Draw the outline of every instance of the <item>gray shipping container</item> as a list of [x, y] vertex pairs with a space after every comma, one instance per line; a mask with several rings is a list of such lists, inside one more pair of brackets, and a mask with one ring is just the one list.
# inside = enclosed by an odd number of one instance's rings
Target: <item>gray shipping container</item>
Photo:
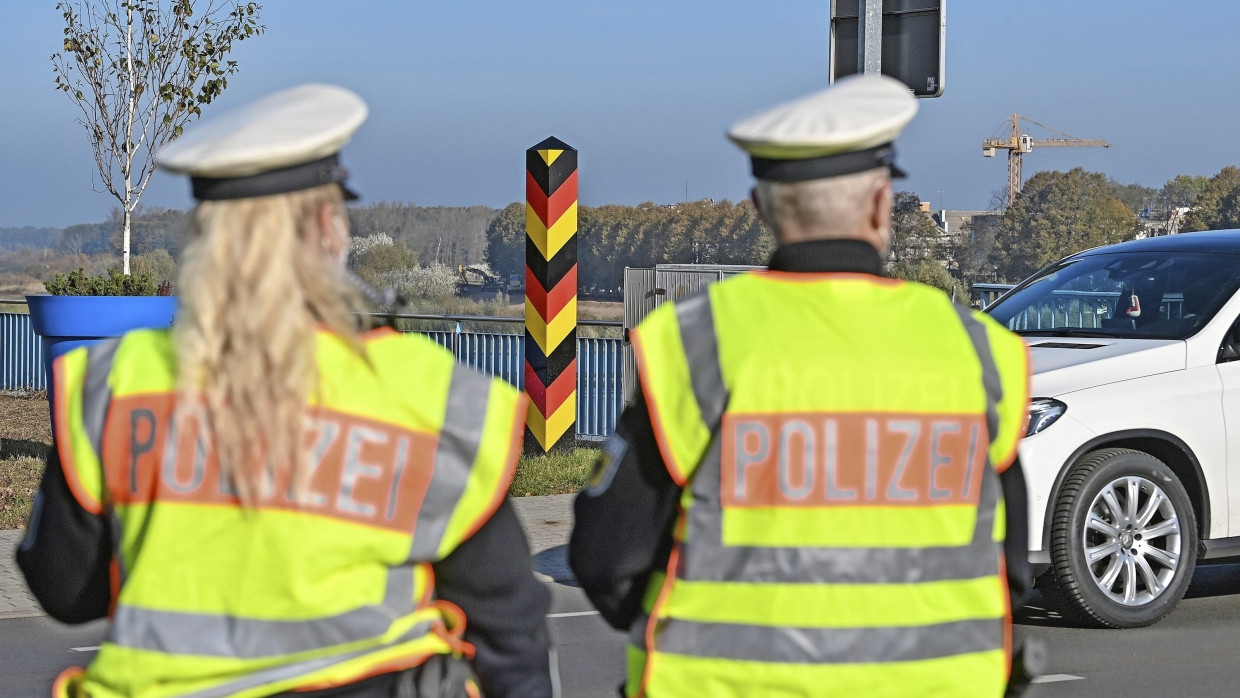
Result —
[[660, 264], [652, 268], [625, 268], [624, 281], [624, 354], [623, 387], [626, 404], [636, 389], [636, 369], [632, 349], [628, 340], [630, 330], [635, 327], [651, 312], [667, 300], [681, 300], [713, 283], [733, 275], [765, 268], [761, 266], [734, 265], [675, 264]]

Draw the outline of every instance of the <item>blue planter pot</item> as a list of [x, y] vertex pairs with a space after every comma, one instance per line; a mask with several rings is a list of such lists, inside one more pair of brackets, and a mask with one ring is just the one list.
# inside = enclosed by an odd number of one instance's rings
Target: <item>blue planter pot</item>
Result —
[[116, 337], [133, 329], [171, 326], [177, 302], [176, 296], [77, 296], [27, 295], [27, 300], [34, 332], [43, 337], [43, 358], [50, 386], [52, 364], [56, 358], [76, 347], [91, 344], [105, 338]]

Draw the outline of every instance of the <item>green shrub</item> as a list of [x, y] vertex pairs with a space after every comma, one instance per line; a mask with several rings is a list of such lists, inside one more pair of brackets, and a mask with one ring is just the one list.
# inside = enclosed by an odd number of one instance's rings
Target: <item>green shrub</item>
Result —
[[418, 267], [418, 254], [408, 249], [403, 242], [395, 241], [386, 233], [379, 233], [369, 236], [351, 238], [348, 266], [369, 283], [383, 285], [385, 275], [404, 272]]
[[157, 286], [166, 283], [170, 285], [175, 284], [178, 274], [177, 263], [165, 249], [157, 249], [142, 254], [133, 256], [131, 264], [131, 273], [138, 276], [149, 274]]
[[936, 261], [929, 259], [896, 263], [890, 273], [893, 278], [916, 282], [943, 290], [948, 295], [954, 297], [954, 292], [957, 282], [945, 268]]
[[458, 277], [457, 272], [441, 262], [432, 262], [428, 267], [403, 267], [380, 273], [375, 280], [377, 285], [389, 288], [410, 299], [430, 299], [440, 301], [453, 298], [456, 292]]
[[87, 276], [82, 267], [67, 274], [56, 274], [54, 278], [44, 284], [47, 291], [54, 295], [81, 296], [141, 296], [170, 295], [171, 287], [166, 283], [157, 284], [150, 272], [126, 276], [119, 269], [113, 268], [109, 269], [106, 276]]

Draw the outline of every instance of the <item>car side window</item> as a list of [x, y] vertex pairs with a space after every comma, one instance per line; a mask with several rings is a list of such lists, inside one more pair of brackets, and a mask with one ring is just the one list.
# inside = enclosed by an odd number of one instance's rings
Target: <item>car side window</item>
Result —
[[1223, 339], [1218, 352], [1217, 363], [1225, 363], [1240, 360], [1240, 318], [1237, 318], [1231, 325]]

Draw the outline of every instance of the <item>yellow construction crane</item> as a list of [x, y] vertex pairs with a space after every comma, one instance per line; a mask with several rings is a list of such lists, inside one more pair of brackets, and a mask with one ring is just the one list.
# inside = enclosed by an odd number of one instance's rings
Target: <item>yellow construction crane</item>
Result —
[[[1081, 139], [1070, 136], [1019, 114], [1013, 114], [1011, 118], [1011, 133], [1009, 138], [985, 138], [982, 145], [984, 157], [994, 157], [998, 149], [1008, 150], [1008, 169], [1007, 204], [1011, 203], [1020, 191], [1022, 183], [1021, 167], [1022, 155], [1031, 152], [1034, 147], [1111, 147], [1107, 141], [1099, 139]], [[1034, 139], [1025, 134], [1021, 134], [1019, 124], [1020, 119], [1063, 136], [1065, 138]]]

